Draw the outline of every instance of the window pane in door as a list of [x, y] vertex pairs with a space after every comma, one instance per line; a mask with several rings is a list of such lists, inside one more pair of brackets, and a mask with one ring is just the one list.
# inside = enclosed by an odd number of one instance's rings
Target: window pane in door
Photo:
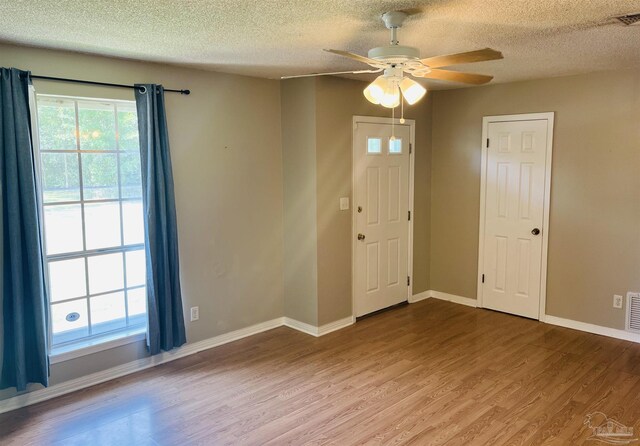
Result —
[[84, 258], [49, 262], [49, 278], [50, 300], [53, 302], [78, 297], [86, 296], [86, 287], [85, 262]]
[[47, 255], [80, 251], [83, 249], [82, 230], [82, 220], [81, 207], [78, 203], [77, 205], [57, 205], [45, 206], [44, 211], [44, 220]]
[[379, 138], [368, 138], [367, 141], [367, 152], [371, 154], [380, 154], [381, 152], [382, 144], [382, 140]]
[[389, 153], [392, 154], [401, 154], [402, 152], [402, 139], [400, 138], [389, 139]]
[[115, 110], [112, 104], [104, 104], [96, 102], [78, 102], [78, 114], [79, 126], [80, 150], [116, 150], [115, 125]]
[[48, 203], [70, 201], [80, 201], [78, 158], [77, 153], [43, 153], [41, 157], [43, 198], [44, 203]]

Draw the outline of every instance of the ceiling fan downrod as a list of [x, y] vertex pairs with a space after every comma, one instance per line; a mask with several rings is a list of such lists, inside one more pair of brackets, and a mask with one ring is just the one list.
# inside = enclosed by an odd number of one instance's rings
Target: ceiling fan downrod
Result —
[[390, 11], [382, 15], [382, 19], [384, 22], [386, 27], [390, 30], [391, 34], [391, 38], [390, 45], [398, 45], [399, 43], [397, 36], [397, 30], [402, 27], [402, 25], [408, 14], [400, 11]]

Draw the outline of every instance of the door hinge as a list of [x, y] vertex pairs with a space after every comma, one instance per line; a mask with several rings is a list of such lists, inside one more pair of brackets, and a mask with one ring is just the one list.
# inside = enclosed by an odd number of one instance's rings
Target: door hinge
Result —
[[407, 276], [407, 286], [410, 286], [410, 276]]
[[408, 219], [410, 222], [411, 218], [411, 211], [408, 211]]
[[411, 155], [412, 151], [412, 143], [410, 143], [409, 146], [409, 152]]
[[482, 283], [485, 283], [485, 276], [486, 275], [482, 274]]
[[489, 148], [490, 144], [490, 140], [491, 139], [487, 138], [486, 143], [486, 147]]

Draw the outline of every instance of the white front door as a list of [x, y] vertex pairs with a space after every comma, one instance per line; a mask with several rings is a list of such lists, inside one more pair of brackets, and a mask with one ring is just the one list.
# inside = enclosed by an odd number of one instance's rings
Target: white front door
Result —
[[541, 287], [541, 272], [543, 249], [544, 213], [548, 120], [489, 122], [487, 126], [488, 145], [486, 157], [484, 228], [483, 242], [484, 258], [482, 264], [482, 306], [488, 308], [531, 318], [539, 319]]
[[354, 132], [354, 204], [356, 235], [354, 274], [355, 313], [360, 316], [406, 301], [408, 297], [409, 209], [409, 180], [411, 130], [409, 125], [394, 125], [394, 139], [392, 139], [392, 125], [386, 124], [357, 122]]

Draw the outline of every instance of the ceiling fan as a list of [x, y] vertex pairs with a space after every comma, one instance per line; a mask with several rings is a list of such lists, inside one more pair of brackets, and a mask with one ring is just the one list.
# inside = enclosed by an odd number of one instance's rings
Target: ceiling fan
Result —
[[394, 108], [400, 105], [400, 91], [406, 101], [411, 105], [419, 101], [426, 93], [426, 89], [421, 85], [409, 77], [405, 77], [404, 73], [419, 78], [424, 78], [458, 82], [476, 85], [488, 83], [494, 76], [446, 70], [440, 68], [461, 64], [502, 59], [502, 53], [489, 48], [473, 51], [420, 59], [419, 49], [413, 47], [400, 45], [397, 36], [397, 30], [401, 27], [408, 14], [400, 11], [392, 11], [381, 15], [385, 25], [391, 32], [391, 40], [390, 45], [374, 48], [368, 51], [368, 57], [341, 50], [325, 49], [325, 51], [368, 64], [372, 69], [309, 74], [292, 76], [283, 76], [282, 79], [327, 75], [350, 74], [366, 74], [383, 72], [383, 74], [365, 88], [363, 93], [370, 102], [389, 108]]

